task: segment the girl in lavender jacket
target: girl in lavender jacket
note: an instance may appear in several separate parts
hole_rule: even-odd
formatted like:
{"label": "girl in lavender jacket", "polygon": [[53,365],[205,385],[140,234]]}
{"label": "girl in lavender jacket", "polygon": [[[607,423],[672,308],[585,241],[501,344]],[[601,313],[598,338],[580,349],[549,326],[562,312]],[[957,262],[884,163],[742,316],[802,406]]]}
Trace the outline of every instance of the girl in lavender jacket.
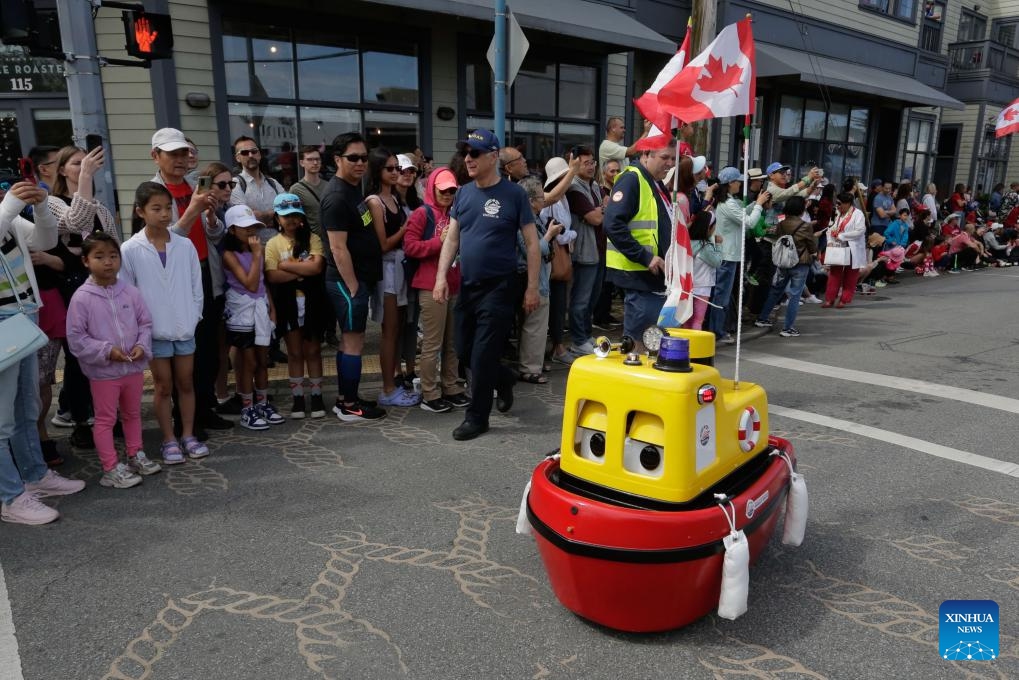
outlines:
{"label": "girl in lavender jacket", "polygon": [[[110,234],[98,232],[87,237],[82,244],[82,257],[91,277],[73,294],[67,314],[67,339],[72,353],[78,358],[84,375],[89,378],[95,413],[93,435],[104,473],[99,483],[106,487],[129,488],[142,482],[140,475],[159,473],[161,466],[148,459],[142,449],[141,422],[140,411],[145,369],[152,355],[151,345],[152,319],[139,290],[117,278],[120,267],[120,247]],[[119,408],[125,438],[127,463],[120,462],[113,442],[113,430]]]}

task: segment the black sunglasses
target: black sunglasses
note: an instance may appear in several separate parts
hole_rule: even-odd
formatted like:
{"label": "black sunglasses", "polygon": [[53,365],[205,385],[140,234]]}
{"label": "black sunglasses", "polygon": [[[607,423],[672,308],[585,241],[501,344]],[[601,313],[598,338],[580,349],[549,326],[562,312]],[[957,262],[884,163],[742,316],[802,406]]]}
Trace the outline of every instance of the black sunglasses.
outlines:
{"label": "black sunglasses", "polygon": [[476,159],[483,154],[488,153],[489,152],[479,150],[477,149],[472,148],[468,149],[464,149],[461,153],[463,157],[469,156],[473,159]]}
{"label": "black sunglasses", "polygon": [[240,156],[247,157],[253,155],[260,155],[261,151],[258,149],[242,149],[237,152]]}
{"label": "black sunglasses", "polygon": [[303,204],[301,200],[283,200],[274,206],[274,210],[284,210],[294,208],[303,209]]}
{"label": "black sunglasses", "polygon": [[352,163],[367,163],[368,159],[368,154],[347,154],[339,157],[343,158]]}
{"label": "black sunglasses", "polygon": [[400,171],[402,175],[417,175],[417,171],[418,172],[416,168],[405,168]]}
{"label": "black sunglasses", "polygon": [[437,189],[438,192],[443,195],[450,196],[454,195],[457,191],[457,187],[453,187],[445,189]]}
{"label": "black sunglasses", "polygon": [[237,180],[232,180],[228,181],[215,182],[212,184],[222,190],[229,188],[234,189],[237,185]]}
{"label": "black sunglasses", "polygon": [[384,166],[384,170],[388,172],[395,172],[399,171],[399,166],[397,165],[395,166]]}

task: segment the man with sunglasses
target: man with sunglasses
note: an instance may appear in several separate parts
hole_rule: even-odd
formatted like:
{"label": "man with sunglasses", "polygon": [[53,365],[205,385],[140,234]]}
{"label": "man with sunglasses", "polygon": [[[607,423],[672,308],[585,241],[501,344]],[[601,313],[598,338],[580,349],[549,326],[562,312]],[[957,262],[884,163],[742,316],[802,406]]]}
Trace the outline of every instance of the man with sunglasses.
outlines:
{"label": "man with sunglasses", "polygon": [[242,171],[237,175],[238,185],[232,190],[230,205],[247,205],[260,223],[268,225],[273,224],[274,216],[273,203],[277,195],[284,192],[283,187],[274,179],[262,173],[261,166],[262,157],[261,150],[255,140],[246,136],[240,136],[233,143],[235,158]]}
{"label": "man with sunglasses", "polygon": [[469,134],[462,148],[466,169],[473,180],[459,189],[450,212],[450,219],[441,251],[433,296],[435,302],[441,304],[448,300],[447,273],[459,251],[462,284],[456,307],[458,348],[461,364],[471,369],[472,403],[466,410],[465,421],[452,432],[455,440],[470,440],[488,431],[494,389],[498,392],[497,409],[504,413],[511,408],[516,374],[501,363],[500,358],[515,318],[514,285],[516,269],[517,233],[523,236],[527,253],[527,283],[522,306],[528,314],[538,308],[538,279],[540,255],[535,221],[525,189],[499,175],[499,140],[490,130],[479,129]]}
{"label": "man with sunglasses", "polygon": [[321,221],[326,237],[326,288],[342,332],[336,363],[338,375],[338,395],[333,411],[340,421],[351,422],[384,418],[387,412],[359,398],[358,391],[362,368],[362,356],[369,306],[369,294],[382,278],[382,250],[374,228],[372,218],[361,190],[361,182],[367,168],[368,155],[366,143],[362,135],[356,132],[339,134],[333,141],[333,153],[337,171],[326,187],[321,209]]}

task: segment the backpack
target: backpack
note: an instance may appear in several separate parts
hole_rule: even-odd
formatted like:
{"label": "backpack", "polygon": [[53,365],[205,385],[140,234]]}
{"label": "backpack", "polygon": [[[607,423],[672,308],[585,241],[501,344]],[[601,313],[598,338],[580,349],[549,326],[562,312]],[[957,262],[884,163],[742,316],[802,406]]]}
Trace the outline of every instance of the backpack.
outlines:
{"label": "backpack", "polygon": [[[267,175],[263,175],[273,189],[275,194],[277,195],[283,192],[282,186],[274,179]],[[233,176],[237,181],[243,193],[246,192],[247,183],[243,176],[239,174]]]}
{"label": "backpack", "polygon": [[[402,261],[406,285],[409,287],[420,264],[420,260],[416,258],[405,255]],[[422,207],[425,209],[426,217],[426,223],[422,235],[422,240],[426,240],[430,239],[434,236],[435,228],[435,217],[431,207],[425,203]]]}
{"label": "backpack", "polygon": [[800,258],[794,241],[792,235],[787,234],[778,238],[773,245],[772,250],[772,259],[775,266],[781,269],[788,269],[798,265]]}

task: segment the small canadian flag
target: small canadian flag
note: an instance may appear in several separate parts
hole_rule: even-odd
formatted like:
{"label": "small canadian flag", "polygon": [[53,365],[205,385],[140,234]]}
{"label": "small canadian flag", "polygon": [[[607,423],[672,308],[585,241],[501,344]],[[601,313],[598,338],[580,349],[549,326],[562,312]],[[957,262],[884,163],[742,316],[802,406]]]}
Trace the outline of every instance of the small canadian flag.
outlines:
{"label": "small canadian flag", "polygon": [[680,120],[691,122],[714,118],[752,114],[756,93],[755,54],[750,17],[724,28],[706,50],[693,59],[667,84],[657,93],[660,107]]}
{"label": "small canadian flag", "polygon": [[997,119],[995,130],[996,137],[1001,137],[1012,134],[1019,131],[1019,99],[1015,99],[1009,106],[1002,110]]}
{"label": "small canadian flag", "polygon": [[[660,72],[651,86],[642,96],[634,100],[634,104],[643,116],[652,124],[646,136],[635,144],[637,150],[649,150],[662,148],[669,145],[672,140],[670,131],[679,125],[680,121],[659,106],[658,95],[659,91],[678,75],[686,65],[686,60],[689,55],[692,35],[692,17],[688,21],[686,35],[678,51]],[[686,155],[692,155],[692,150]]]}

